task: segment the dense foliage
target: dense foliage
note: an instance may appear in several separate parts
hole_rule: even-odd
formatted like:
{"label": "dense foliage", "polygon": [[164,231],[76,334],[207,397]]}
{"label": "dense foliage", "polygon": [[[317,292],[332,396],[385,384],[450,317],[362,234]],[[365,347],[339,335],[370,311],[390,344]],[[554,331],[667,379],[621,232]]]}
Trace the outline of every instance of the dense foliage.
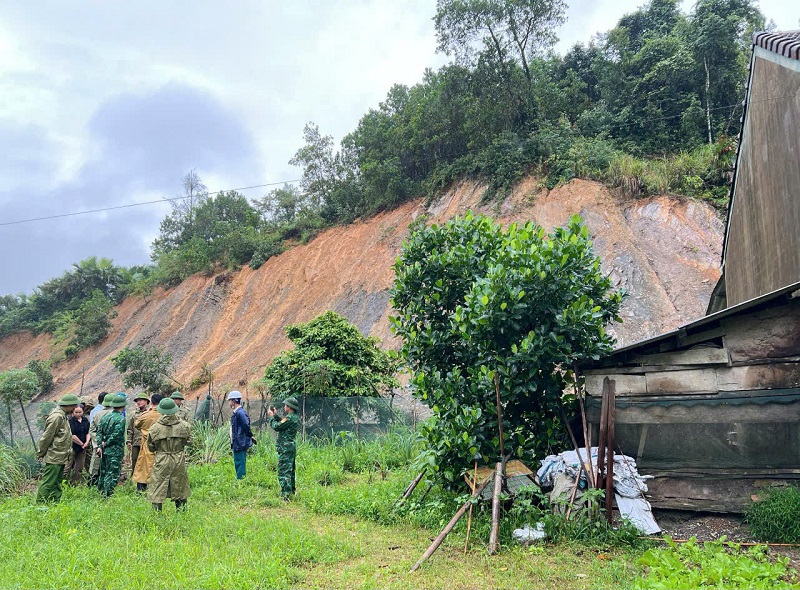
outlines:
{"label": "dense foliage", "polygon": [[506,231],[487,217],[469,215],[413,232],[396,263],[392,302],[398,316],[391,318],[395,333],[403,339],[401,354],[413,372],[414,394],[432,409],[433,418],[423,426],[431,465],[446,482],[456,482],[474,460],[487,465],[501,459],[495,381],[497,375],[502,402],[504,451],[520,457],[542,456],[548,448],[566,442],[561,419],[564,391],[571,380],[573,362],[597,357],[611,350],[614,340],[604,327],[617,316],[623,294],[612,291],[610,279],[600,270],[600,262],[592,250],[588,231],[577,216],[549,234],[535,224],[511,225]]}
{"label": "dense foliage", "polygon": [[10,441],[14,441],[13,426],[13,420],[11,412],[12,405],[21,404],[28,401],[39,392],[40,386],[39,380],[34,372],[28,369],[10,369],[0,373],[0,401],[2,401],[5,407],[5,412],[0,414],[0,423],[3,423],[8,429]]}
{"label": "dense foliage", "polygon": [[31,295],[0,295],[0,336],[24,330],[53,333],[64,345],[54,359],[70,356],[104,338],[112,312],[96,291],[114,305],[127,295],[148,296],[156,286],[172,286],[194,274],[245,265],[257,268],[292,242],[307,240],[324,227],[357,219],[422,194],[432,196],[460,177],[480,178],[487,184],[486,198],[505,193],[529,171],[540,176],[548,188],[576,177],[598,179],[633,197],[668,192],[704,197],[721,206],[726,203],[741,107],[751,32],[764,27],[764,18],[752,0],[699,0],[688,15],[680,11],[678,0],[653,0],[621,18],[614,28],[558,56],[551,51],[566,9],[563,0],[438,0],[433,20],[439,50],[453,57],[453,62],[426,73],[415,86],[394,85],[380,105],[368,111],[338,146],[312,122],[303,129],[304,144],[289,162],[303,169],[300,185],[279,187],[253,202],[235,191],[209,192],[194,170],[184,176],[182,193],[170,201],[174,209],[162,222],[151,252],[153,265],[122,268],[105,259],[90,258],[74,265],[72,270],[37,287]]}
{"label": "dense foliage", "polygon": [[395,376],[397,365],[395,355],[381,349],[377,338],[363,336],[356,327],[334,311],[328,311],[306,323],[287,326],[286,335],[296,345],[293,349],[282,352],[265,371],[265,379],[272,397],[279,400],[290,396],[303,394],[320,397],[379,396],[397,384]]}
{"label": "dense foliage", "polygon": [[777,487],[766,491],[766,498],[752,504],[747,508],[746,519],[748,527],[756,539],[767,542],[776,543],[800,543],[800,499],[800,489],[796,486],[790,486],[783,488]]}
{"label": "dense foliage", "polygon": [[116,356],[110,359],[114,366],[121,375],[123,384],[127,388],[141,387],[145,392],[167,394],[171,393],[176,387],[171,381],[170,372],[172,365],[172,357],[170,353],[156,346],[150,347],[139,346],[133,347],[124,347]]}

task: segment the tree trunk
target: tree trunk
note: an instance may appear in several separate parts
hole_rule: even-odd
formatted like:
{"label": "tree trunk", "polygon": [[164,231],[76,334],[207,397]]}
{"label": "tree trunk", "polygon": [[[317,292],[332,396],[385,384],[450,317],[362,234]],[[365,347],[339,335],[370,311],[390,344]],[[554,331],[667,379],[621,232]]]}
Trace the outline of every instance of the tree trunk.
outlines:
{"label": "tree trunk", "polygon": [[7,401],[6,403],[10,437],[11,443],[13,446],[14,442],[13,423],[11,409],[10,402]]}
{"label": "tree trunk", "polygon": [[708,140],[709,144],[713,144],[710,104],[711,99],[710,96],[710,74],[706,57],[704,57],[704,64],[706,76],[705,88],[706,100],[706,114],[707,126]]}
{"label": "tree trunk", "polygon": [[35,449],[36,445],[36,441],[32,432],[25,410],[24,405],[20,398],[19,401],[23,416],[33,444]]}

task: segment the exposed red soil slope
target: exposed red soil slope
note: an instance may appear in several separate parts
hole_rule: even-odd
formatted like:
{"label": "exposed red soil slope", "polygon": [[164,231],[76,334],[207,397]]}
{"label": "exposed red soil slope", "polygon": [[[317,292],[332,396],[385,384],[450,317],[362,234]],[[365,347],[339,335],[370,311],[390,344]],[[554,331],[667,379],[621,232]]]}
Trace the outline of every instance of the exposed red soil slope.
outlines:
{"label": "exposed red soil slope", "polygon": [[[270,260],[256,271],[248,268],[211,277],[194,276],[173,289],[157,291],[146,300],[130,297],[119,306],[113,332],[103,343],[54,368],[56,385],[51,398],[78,388],[85,367],[85,393],[121,389],[120,378],[108,359],[126,345],[159,345],[168,348],[175,360],[175,378],[187,384],[207,362],[215,374],[215,382],[221,390],[262,376],[264,367],[289,344],[283,332],[287,324],[304,322],[331,308],[347,317],[364,333],[379,337],[386,347],[398,347],[389,330],[389,292],[394,276],[392,268],[410,223],[420,214],[428,214],[433,222],[442,222],[469,209],[490,215],[502,223],[534,221],[549,229],[563,224],[575,213],[584,216],[605,269],[629,295],[623,306],[623,325],[613,327],[620,344],[629,344],[703,316],[712,289],[718,278],[723,226],[717,213],[705,203],[667,196],[631,201],[620,200],[600,184],[577,180],[548,192],[532,178],[525,180],[504,202],[481,204],[483,187],[470,182],[457,185],[429,207],[420,199],[370,219],[325,231],[308,244],[297,246]],[[48,335],[18,334],[0,340],[0,369],[24,366],[32,357],[49,358],[52,342]]]}

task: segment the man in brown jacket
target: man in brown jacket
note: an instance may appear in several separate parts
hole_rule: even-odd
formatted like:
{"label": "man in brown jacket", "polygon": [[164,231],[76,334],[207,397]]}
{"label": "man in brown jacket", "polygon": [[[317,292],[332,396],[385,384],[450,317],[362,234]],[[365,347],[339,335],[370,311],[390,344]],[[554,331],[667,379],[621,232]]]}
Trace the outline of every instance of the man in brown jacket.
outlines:
{"label": "man in brown jacket", "polygon": [[138,394],[134,398],[134,402],[137,407],[136,411],[128,415],[126,428],[127,444],[130,455],[131,465],[131,477],[132,479],[141,447],[141,431],[135,425],[136,421],[147,411],[150,401],[146,393],[143,392]]}
{"label": "man in brown jacket", "polygon": [[67,394],[58,402],[58,406],[46,417],[44,432],[38,442],[37,457],[42,463],[42,475],[37,494],[37,503],[56,502],[60,500],[62,493],[62,483],[64,468],[70,461],[72,446],[72,437],[68,417],[80,402],[79,398],[74,394]]}
{"label": "man in brown jacket", "polygon": [[152,451],[149,450],[147,443],[150,428],[160,419],[161,415],[157,410],[157,406],[163,397],[161,394],[154,394],[151,398],[151,408],[134,421],[135,428],[139,430],[141,434],[141,445],[135,468],[133,474],[133,481],[136,482],[136,488],[137,492],[142,492],[146,491],[152,473],[154,457]]}

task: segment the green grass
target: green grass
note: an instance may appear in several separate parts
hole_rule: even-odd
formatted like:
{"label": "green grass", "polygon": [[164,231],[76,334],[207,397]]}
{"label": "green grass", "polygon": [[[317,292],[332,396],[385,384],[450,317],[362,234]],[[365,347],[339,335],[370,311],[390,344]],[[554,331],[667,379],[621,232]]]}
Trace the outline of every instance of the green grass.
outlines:
{"label": "green grass", "polygon": [[[95,490],[67,487],[59,505],[36,506],[33,490],[0,499],[0,525],[4,531],[0,551],[0,590],[79,587],[88,589],[233,588],[261,589],[282,588],[557,588],[561,590],[599,588],[631,588],[641,579],[646,567],[638,562],[643,546],[618,548],[610,538],[592,544],[567,542],[525,548],[511,542],[511,530],[529,515],[512,511],[501,521],[501,554],[489,557],[486,551],[490,518],[487,506],[475,507],[469,551],[464,553],[467,518],[463,519],[432,558],[413,574],[408,572],[464,499],[434,486],[423,506],[412,501],[397,510],[394,503],[415,474],[407,463],[388,470],[376,456],[393,465],[411,444],[401,432],[382,441],[354,444],[344,453],[342,441],[298,446],[298,493],[293,503],[282,503],[276,477],[274,446],[264,433],[249,460],[247,478],[235,481],[231,456],[225,454],[215,462],[190,465],[191,496],[187,513],[177,513],[168,501],[162,514],[154,513],[145,498],[135,493],[131,484],[123,485],[105,502]],[[423,484],[412,499],[420,497],[425,489]],[[344,469],[346,461],[356,472]]]}
{"label": "green grass", "polygon": [[766,542],[781,543],[800,543],[800,488],[793,486],[783,488],[772,488],[766,492],[766,498],[759,502],[753,503],[748,509],[746,516],[747,525],[754,536],[758,539]]}

